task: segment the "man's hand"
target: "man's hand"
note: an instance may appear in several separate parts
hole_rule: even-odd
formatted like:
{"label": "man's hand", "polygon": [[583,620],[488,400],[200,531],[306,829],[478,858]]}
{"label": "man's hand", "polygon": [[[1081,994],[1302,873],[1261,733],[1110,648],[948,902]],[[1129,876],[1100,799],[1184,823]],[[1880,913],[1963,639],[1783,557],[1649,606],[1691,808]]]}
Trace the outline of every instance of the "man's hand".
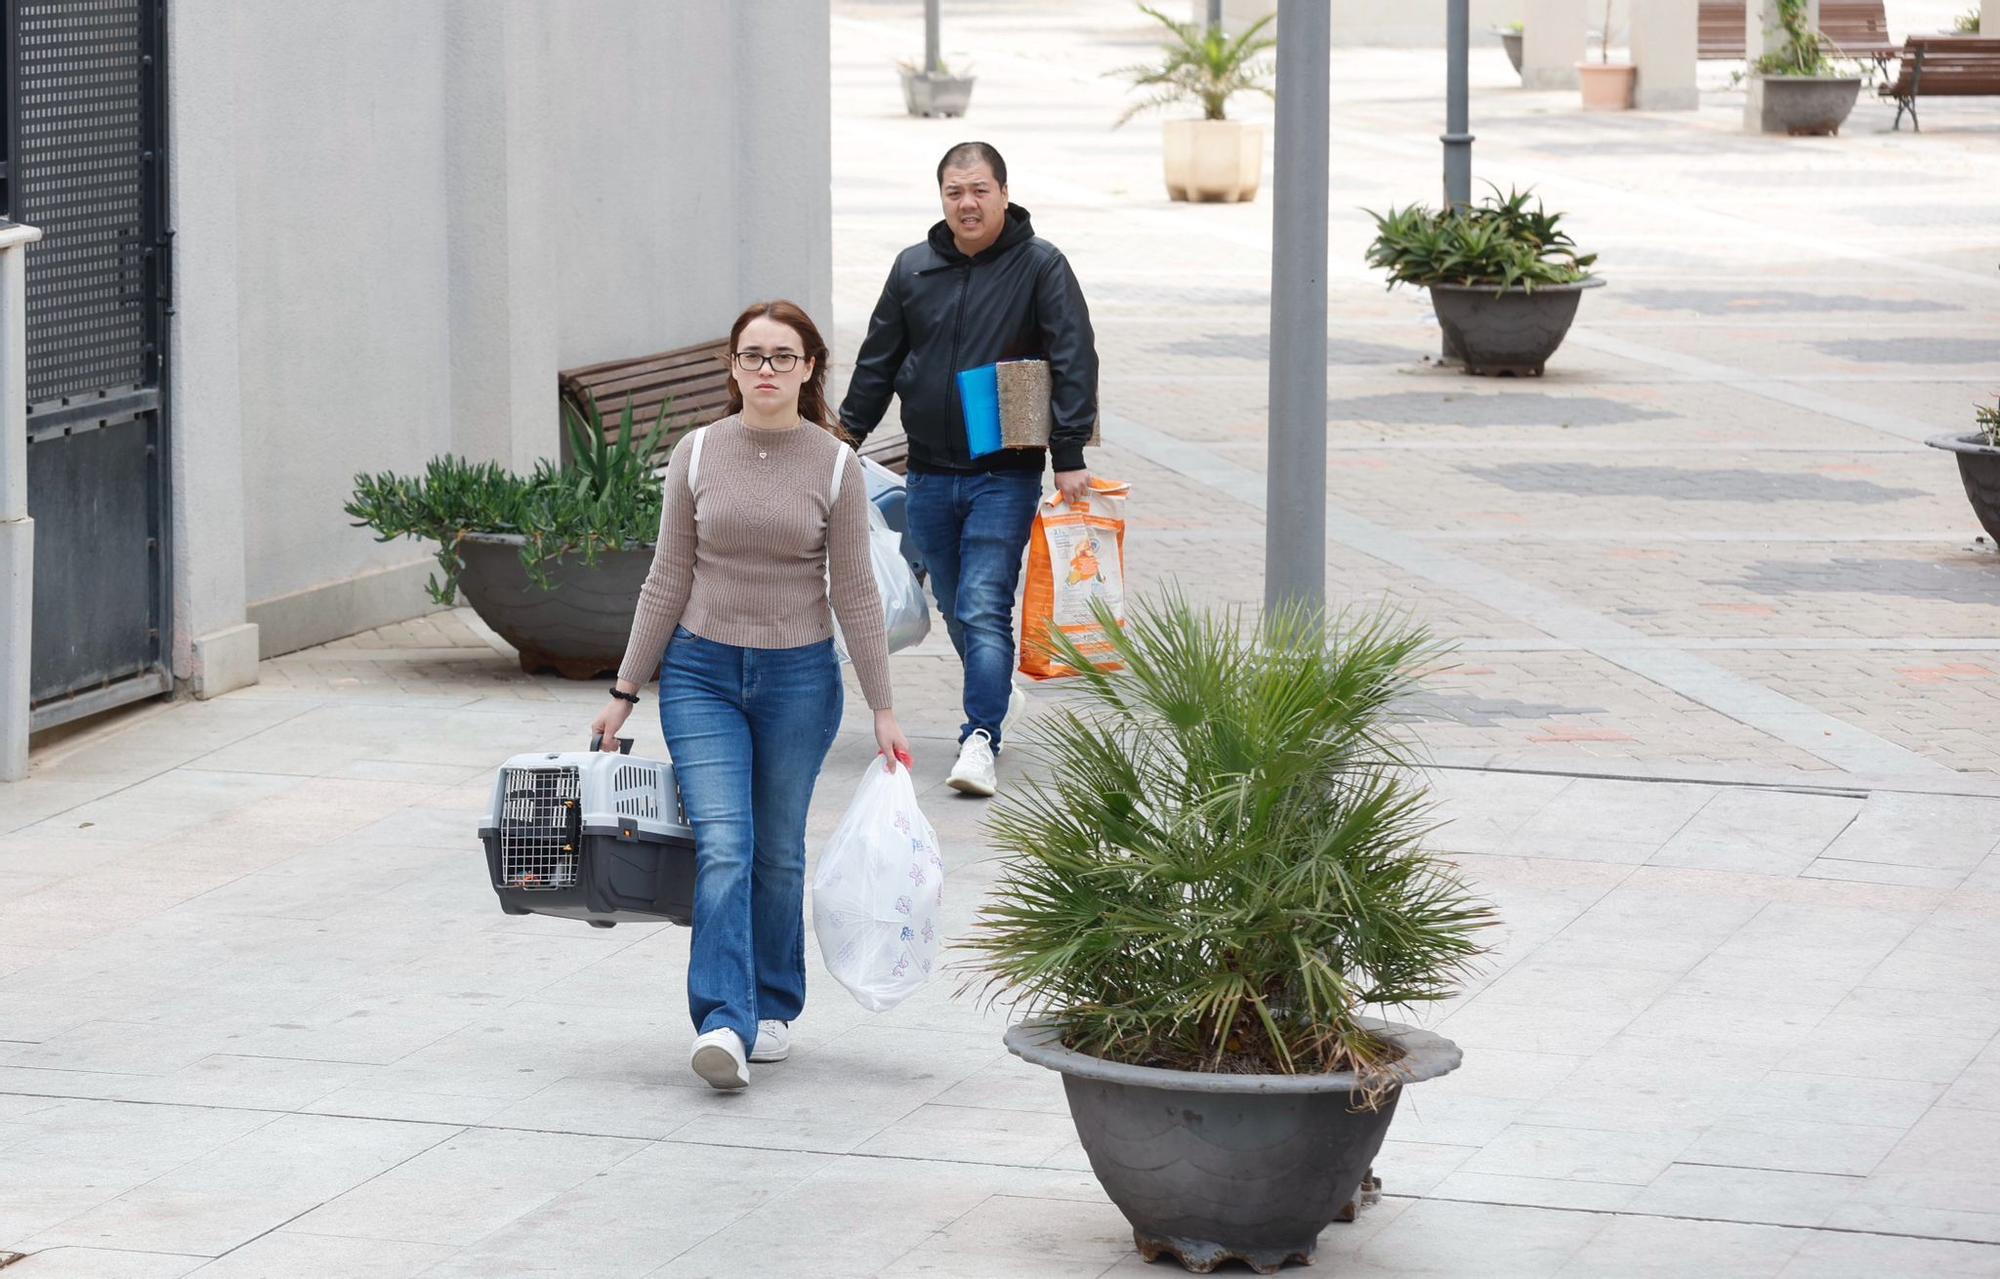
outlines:
{"label": "man's hand", "polygon": [[1072,504],[1086,503],[1090,495],[1090,474],[1086,468],[1077,470],[1056,472],[1054,476],[1058,492],[1064,500]]}

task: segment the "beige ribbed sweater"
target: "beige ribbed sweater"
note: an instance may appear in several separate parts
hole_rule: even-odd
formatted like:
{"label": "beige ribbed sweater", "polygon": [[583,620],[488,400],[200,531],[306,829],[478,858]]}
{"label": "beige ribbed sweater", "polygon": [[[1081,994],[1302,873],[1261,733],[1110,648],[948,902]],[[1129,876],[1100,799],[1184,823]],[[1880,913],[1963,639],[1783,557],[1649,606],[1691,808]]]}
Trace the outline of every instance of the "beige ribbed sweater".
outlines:
{"label": "beige ribbed sweater", "polygon": [[831,434],[809,423],[778,430],[752,428],[735,414],[707,428],[694,494],[688,488],[689,447],[676,447],[665,479],[662,523],[652,565],[643,586],[619,677],[640,686],[652,679],[677,625],[716,643],[768,649],[799,647],[831,638],[835,612],[868,706],[879,711],[892,707],[884,615],[870,560],[866,483],[856,458],[848,451],[838,501],[831,500],[833,466],[843,447]]}

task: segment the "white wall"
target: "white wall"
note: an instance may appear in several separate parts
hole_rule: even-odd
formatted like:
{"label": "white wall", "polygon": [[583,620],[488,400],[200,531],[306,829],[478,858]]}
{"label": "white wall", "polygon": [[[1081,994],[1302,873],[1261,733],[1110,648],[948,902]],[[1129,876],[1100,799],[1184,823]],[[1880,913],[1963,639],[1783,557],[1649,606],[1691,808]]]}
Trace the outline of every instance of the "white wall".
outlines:
{"label": "white wall", "polygon": [[525,467],[556,450],[558,369],[719,338],[745,301],[790,295],[831,327],[828,14],[825,0],[787,5],[786,21],[722,0],[347,0],[332,6],[280,0],[178,0],[170,9],[177,288],[175,407],[177,674],[196,665],[203,636],[252,620],[268,656],[424,611],[429,552],[417,543],[377,543],[339,511],[357,471],[417,471],[431,455],[449,450]]}
{"label": "white wall", "polygon": [[[1374,46],[1441,47],[1445,41],[1446,0],[1332,0],[1332,41],[1335,46]],[[1524,0],[1471,0],[1469,10],[1474,45],[1495,43],[1490,28],[1522,20],[1525,7]],[[1225,21],[1233,31],[1273,10],[1277,0],[1224,0]],[[1631,0],[1613,0],[1612,25],[1614,48],[1623,41]],[[1589,0],[1587,8],[1591,30],[1603,27],[1604,0]],[[1206,14],[1206,0],[1191,0],[1190,11],[1198,22]]]}

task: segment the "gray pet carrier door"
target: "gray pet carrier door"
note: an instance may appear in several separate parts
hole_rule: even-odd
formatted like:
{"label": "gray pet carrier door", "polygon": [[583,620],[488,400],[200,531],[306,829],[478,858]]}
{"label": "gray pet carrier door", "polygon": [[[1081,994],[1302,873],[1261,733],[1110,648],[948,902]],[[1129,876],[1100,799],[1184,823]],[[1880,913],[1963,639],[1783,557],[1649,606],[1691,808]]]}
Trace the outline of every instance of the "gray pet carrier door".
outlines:
{"label": "gray pet carrier door", "polygon": [[45,238],[27,249],[28,506],[35,525],[35,579],[31,677],[34,727],[40,728],[168,690],[168,463],[165,410],[169,266],[165,195],[165,0],[5,0],[5,105],[0,180],[6,217],[40,228]]}

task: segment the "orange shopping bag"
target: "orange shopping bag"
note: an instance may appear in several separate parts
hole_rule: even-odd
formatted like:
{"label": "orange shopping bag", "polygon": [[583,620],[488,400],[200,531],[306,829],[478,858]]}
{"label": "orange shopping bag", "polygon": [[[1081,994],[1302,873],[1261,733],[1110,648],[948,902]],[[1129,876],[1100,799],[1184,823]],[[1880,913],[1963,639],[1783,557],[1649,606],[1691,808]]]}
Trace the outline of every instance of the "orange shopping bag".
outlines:
{"label": "orange shopping bag", "polygon": [[1093,601],[1103,601],[1123,627],[1125,503],[1130,485],[1092,477],[1090,499],[1072,506],[1056,494],[1038,510],[1029,544],[1019,670],[1033,679],[1049,679],[1081,673],[1048,650],[1048,638],[1053,628],[1068,636],[1099,670],[1119,670],[1120,664],[1110,658],[1113,648],[1092,608]]}

